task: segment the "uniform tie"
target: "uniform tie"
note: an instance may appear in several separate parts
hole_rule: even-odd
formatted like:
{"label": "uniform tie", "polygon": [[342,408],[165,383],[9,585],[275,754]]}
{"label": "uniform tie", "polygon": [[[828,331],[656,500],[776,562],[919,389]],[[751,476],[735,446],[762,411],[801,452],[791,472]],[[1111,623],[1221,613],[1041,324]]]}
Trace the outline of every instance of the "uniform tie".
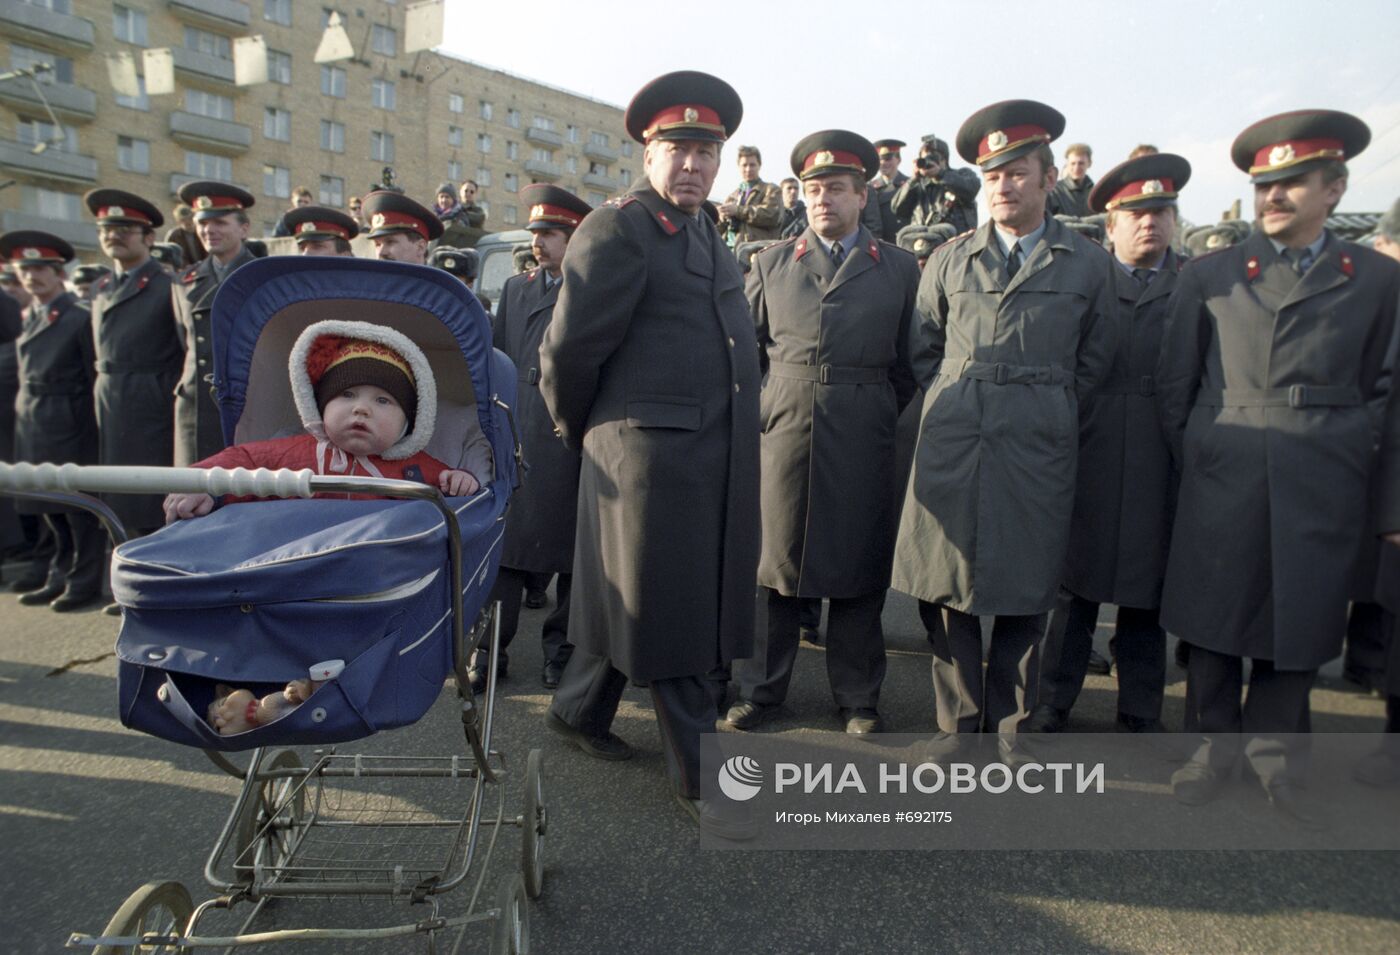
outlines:
{"label": "uniform tie", "polygon": [[1153,273],[1153,269],[1140,267],[1132,270],[1133,277],[1144,287],[1150,284]]}
{"label": "uniform tie", "polygon": [[844,246],[840,241],[835,241],[831,247],[831,259],[838,269],[844,260],[846,253]]}
{"label": "uniform tie", "polygon": [[1007,265],[1008,277],[1014,277],[1021,266],[1022,262],[1021,246],[1017,242],[1012,248],[1007,260]]}
{"label": "uniform tie", "polygon": [[1302,276],[1312,264],[1312,257],[1310,248],[1299,249],[1283,248],[1282,253],[1292,269],[1297,275]]}

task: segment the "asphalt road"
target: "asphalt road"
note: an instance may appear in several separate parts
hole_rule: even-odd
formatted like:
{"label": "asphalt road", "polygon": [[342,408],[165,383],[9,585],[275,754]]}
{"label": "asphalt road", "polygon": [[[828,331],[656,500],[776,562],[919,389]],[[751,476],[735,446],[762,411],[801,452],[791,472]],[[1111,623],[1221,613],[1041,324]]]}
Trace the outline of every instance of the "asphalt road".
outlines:
{"label": "asphalt road", "polygon": [[[1110,952],[1400,952],[1400,854],[1379,852],[1113,852],[867,852],[718,852],[699,849],[697,833],[667,792],[659,739],[646,693],[629,689],[615,729],[639,750],[632,762],[602,765],[557,740],[540,725],[549,698],[538,683],[540,611],[526,611],[497,709],[497,746],[518,769],[532,746],[544,751],[549,822],[546,893],[530,907],[533,950],[553,952],[820,952],[923,951]],[[199,901],[212,895],[201,880],[204,861],[232,804],[238,786],[199,753],[124,729],[115,715],[115,619],[91,612],[62,616],[21,606],[7,593],[0,600],[0,953],[60,952],[70,931],[98,932],[128,893],[150,879],[180,879]],[[933,730],[928,648],[911,601],[893,594],[884,617],[891,656],[882,709],[892,731],[925,732]],[[803,647],[786,714],[767,731],[807,737],[840,731],[826,685],[821,649]],[[309,903],[269,908],[255,928],[393,924],[423,917],[422,909],[373,903]],[[450,690],[419,724],[342,748],[347,751],[448,755],[464,751]],[[1382,706],[1327,675],[1313,697],[1317,731],[1378,731]],[[1073,719],[1078,730],[1112,729],[1113,679],[1092,676]],[[487,895],[519,865],[519,835],[506,829],[487,870]],[[420,942],[283,945],[268,951],[397,952],[426,950]],[[404,780],[394,796],[426,804],[441,792],[428,781]],[[1167,725],[1180,725],[1183,673],[1171,670]],[[488,932],[479,926],[462,938],[460,951],[486,951]],[[465,910],[467,892],[446,895],[445,915]],[[520,776],[509,782],[507,811],[518,811]],[[201,925],[202,932],[228,929],[226,918]]]}

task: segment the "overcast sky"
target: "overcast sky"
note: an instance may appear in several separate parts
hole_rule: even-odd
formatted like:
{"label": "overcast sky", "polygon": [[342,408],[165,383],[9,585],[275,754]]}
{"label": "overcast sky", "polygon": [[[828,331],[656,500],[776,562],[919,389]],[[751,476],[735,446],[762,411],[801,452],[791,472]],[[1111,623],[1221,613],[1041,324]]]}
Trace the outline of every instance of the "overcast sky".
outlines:
{"label": "overcast sky", "polygon": [[[1064,113],[1068,123],[1055,155],[1069,142],[1085,141],[1094,148],[1093,176],[1111,168],[1141,141],[1191,160],[1194,174],[1180,201],[1184,217],[1195,222],[1213,221],[1237,198],[1251,204],[1247,179],[1229,160],[1229,143],[1250,123],[1274,113],[1309,107],[1339,108],[1359,115],[1372,127],[1372,145],[1354,162],[1342,211],[1383,211],[1400,193],[1400,4],[1393,0],[1277,0],[1263,5],[1195,0],[1177,2],[939,2],[866,4],[820,0],[797,2],[562,2],[504,3],[497,0],[447,0],[445,48],[459,55],[624,107],[644,82],[673,69],[699,69],[719,75],[737,88],[746,110],[734,141],[759,146],[764,156],[763,178],[774,182],[788,175],[790,147],[802,136],[822,128],[848,128],[872,139],[894,137],[913,144],[930,131],[951,143],[964,118],[986,104],[1009,98],[1040,99]],[[730,147],[715,192],[723,196],[738,182]],[[904,170],[909,173],[915,150],[906,148]]]}

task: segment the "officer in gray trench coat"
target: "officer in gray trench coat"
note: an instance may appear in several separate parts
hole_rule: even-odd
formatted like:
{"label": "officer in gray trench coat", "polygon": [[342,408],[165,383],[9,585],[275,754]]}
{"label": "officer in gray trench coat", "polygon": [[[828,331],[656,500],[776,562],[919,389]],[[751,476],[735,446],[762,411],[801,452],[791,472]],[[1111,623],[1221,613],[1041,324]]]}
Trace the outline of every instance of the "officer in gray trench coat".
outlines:
{"label": "officer in gray trench coat", "polygon": [[[1392,627],[1387,636],[1388,647],[1382,689],[1386,707],[1386,720],[1381,745],[1361,760],[1354,770],[1354,778],[1369,785],[1387,788],[1400,787],[1400,633],[1395,621],[1400,612],[1400,389],[1391,388],[1383,429],[1378,483],[1377,518],[1374,530],[1380,538],[1379,572],[1374,599],[1387,611]],[[1390,213],[1392,231],[1396,226],[1395,214],[1400,205],[1398,201]]]}
{"label": "officer in gray trench coat", "polygon": [[768,377],[761,396],[762,549],[758,578],[767,595],[768,629],[756,637],[755,656],[733,666],[739,697],[725,719],[739,729],[753,728],[785,700],[799,641],[799,609],[803,598],[829,598],[826,664],[832,692],[848,733],[879,732],[878,700],[886,664],[880,616],[889,582],[897,509],[889,490],[894,478],[896,421],[916,390],[906,351],[920,270],[911,255],[878,239],[860,224],[866,181],[879,167],[875,147],[853,131],[830,130],[806,136],[793,149],[790,164],[803,183],[810,227],[803,234],[757,253],[749,275],[747,292]]}
{"label": "officer in gray trench coat", "polygon": [[[982,166],[991,221],[936,250],[924,268],[919,289],[913,365],[925,393],[921,426],[897,541],[892,586],[942,608],[946,633],[935,634],[933,674],[939,726],[944,733],[997,732],[1008,746],[1036,700],[1036,651],[1063,575],[1076,475],[1079,401],[1107,376],[1114,354],[1112,262],[1106,251],[1045,215],[1045,200],[1057,177],[1049,144],[1063,129],[1065,118],[1051,107],[1020,99],[985,107],[964,122],[956,140],[961,156]],[[981,615],[995,615],[985,677],[982,668]]]}
{"label": "officer in gray trench coat", "polygon": [[645,180],[616,205],[596,210],[585,219],[570,242],[558,304],[540,350],[541,394],[566,443],[582,451],[570,638],[575,644],[546,724],[592,755],[626,759],[631,750],[609,730],[628,677],[650,684],[671,779],[682,804],[704,830],[735,838],[752,833],[752,824],[728,827],[721,808],[700,798],[699,735],[714,730],[717,703],[706,673],[752,653],[759,538],[759,376],[757,348],[739,266],[701,207],[718,171],[720,146],[739,123],[743,105],[729,84],[701,72],[678,72],[659,77],[636,95],[624,117],[629,134],[645,145]]}
{"label": "officer in gray trench coat", "polygon": [[1177,195],[1190,177],[1191,165],[1181,157],[1161,152],[1130,160],[1109,171],[1093,188],[1088,201],[1094,213],[1108,212],[1107,228],[1113,244],[1118,349],[1109,377],[1080,408],[1079,462],[1064,590],[1052,616],[1042,658],[1040,702],[1024,729],[1037,733],[1063,730],[1084,682],[1101,603],[1118,607],[1114,644],[1118,673],[1117,729],[1129,731],[1159,730],[1165,680],[1166,638],[1158,620],[1161,589],[1170,537],[1173,492],[1172,464],[1157,410],[1154,381],[1169,298],[1175,287],[1179,263],[1171,248],[1177,220]]}
{"label": "officer in gray trench coat", "polygon": [[[1239,755],[1239,731],[1251,735],[1244,751],[1277,809],[1308,823],[1312,812],[1300,795],[1296,748],[1280,735],[1307,729],[1309,692],[1319,666],[1340,653],[1352,566],[1361,535],[1369,531],[1367,488],[1375,461],[1374,424],[1365,404],[1377,398],[1400,295],[1400,264],[1326,232],[1325,221],[1346,190],[1346,161],[1364,149],[1371,136],[1364,122],[1343,112],[1312,110],[1273,116],[1243,131],[1232,146],[1232,159],[1253,181],[1258,231],[1242,244],[1189,262],[1181,273],[1165,333],[1157,380],[1163,425],[1182,478],[1163,595],[1161,623],[1190,643],[1187,695],[1207,742],[1172,778],[1177,798],[1192,805],[1215,798]],[[1247,699],[1241,707],[1243,661],[1252,659]]]}
{"label": "officer in gray trench coat", "polygon": [[[171,298],[172,279],[150,253],[157,229],[165,222],[155,205],[133,194],[113,189],[97,189],[83,198],[96,219],[99,243],[115,265],[115,272],[97,284],[91,306],[97,373],[94,391],[99,435],[99,462],[110,465],[172,466],[173,460],[173,424],[174,390],[185,361]],[[140,535],[164,524],[161,496],[120,494],[105,498],[130,533]]]}
{"label": "officer in gray trench coat", "polygon": [[171,289],[180,340],[185,352],[184,364],[175,395],[175,465],[183,467],[208,457],[225,447],[213,385],[213,349],[210,316],[215,295],[228,274],[255,258],[246,245],[249,226],[246,210],[254,205],[254,196],[234,185],[210,181],[197,181],[184,184],[179,191],[180,199],[194,209],[197,230],[209,253],[206,258],[180,275]]}
{"label": "officer in gray trench coat", "polygon": [[[32,296],[16,346],[20,383],[16,405],[15,460],[33,463],[96,464],[98,443],[92,396],[95,359],[90,315],[87,306],[64,287],[64,264],[74,259],[73,247],[59,237],[39,231],[15,231],[0,236],[0,256],[16,267],[25,288]],[[22,594],[19,602],[28,605],[47,605],[59,613],[79,609],[100,599],[105,542],[97,519],[89,512],[19,499],[15,507],[20,513],[41,514],[56,544],[43,586]]]}

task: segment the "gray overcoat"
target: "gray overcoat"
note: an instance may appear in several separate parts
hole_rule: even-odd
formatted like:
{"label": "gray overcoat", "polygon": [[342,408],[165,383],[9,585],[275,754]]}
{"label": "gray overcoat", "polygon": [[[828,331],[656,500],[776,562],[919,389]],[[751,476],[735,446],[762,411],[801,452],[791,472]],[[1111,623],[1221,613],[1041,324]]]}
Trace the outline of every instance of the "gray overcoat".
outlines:
{"label": "gray overcoat", "polygon": [[[172,287],[172,298],[180,343],[184,351],[184,363],[175,393],[174,438],[175,466],[185,467],[212,455],[225,447],[217,406],[213,393],[213,349],[210,316],[215,295],[221,283],[214,268],[214,258],[210,256],[181,274]],[[254,259],[245,245],[232,263],[226,274]]]}

